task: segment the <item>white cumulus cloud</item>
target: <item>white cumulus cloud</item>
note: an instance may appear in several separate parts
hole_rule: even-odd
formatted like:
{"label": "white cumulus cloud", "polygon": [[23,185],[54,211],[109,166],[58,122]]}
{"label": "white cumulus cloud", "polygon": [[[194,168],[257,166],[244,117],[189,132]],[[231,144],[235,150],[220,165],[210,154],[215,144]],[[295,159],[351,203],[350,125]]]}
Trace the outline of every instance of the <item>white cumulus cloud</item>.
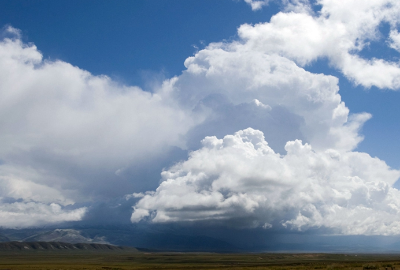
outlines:
{"label": "white cumulus cloud", "polygon": [[64,210],[60,205],[55,203],[47,204],[31,202],[13,202],[15,203],[0,204],[0,224],[2,227],[21,228],[51,224],[69,221],[78,221],[82,219],[87,210],[85,207],[72,210]]}
{"label": "white cumulus cloud", "polygon": [[[109,187],[112,181],[98,176],[107,173],[115,176],[114,172],[133,163],[148,160],[162,152],[165,147],[182,145],[180,138],[192,124],[187,114],[172,104],[165,102],[159,94],[146,92],[137,87],[130,87],[118,84],[105,76],[95,76],[66,62],[45,60],[34,44],[26,44],[21,41],[20,31],[9,26],[5,30],[6,37],[0,42],[0,226],[28,226],[65,221],[80,220],[86,211],[86,207],[67,211],[62,206],[72,205],[76,202],[88,202],[101,196],[106,197],[123,195],[125,191],[116,192]],[[121,183],[113,186],[124,189],[123,181],[128,181],[121,178]]]}
{"label": "white cumulus cloud", "polygon": [[[227,103],[231,103],[239,107],[229,110],[229,114],[213,120],[219,122],[215,129],[222,129],[227,122],[232,127],[243,119],[243,123],[234,130],[230,129],[220,136],[254,125],[265,133],[269,141],[274,140],[268,136],[278,131],[281,137],[284,133],[292,134],[296,140],[301,136],[316,149],[331,148],[346,150],[354,149],[363,138],[357,133],[363,123],[370,118],[370,114],[364,113],[349,116],[349,110],[341,100],[337,78],[321,74],[313,74],[296,65],[293,61],[275,54],[266,54],[256,50],[247,50],[247,44],[234,42],[230,44],[218,43],[210,45],[185,61],[186,70],[182,75],[171,80],[169,84],[162,90],[168,92],[185,107],[199,109],[199,103],[204,105],[204,99],[211,99],[217,95],[225,97]],[[254,104],[259,110],[250,116],[242,113],[234,123],[228,120],[233,118],[233,111],[237,110],[246,103]],[[217,108],[224,108],[219,99],[212,102],[213,111],[211,114],[215,116]],[[254,103],[254,99],[269,106],[272,110],[263,110]],[[255,123],[249,124],[257,115],[268,116]]]}
{"label": "white cumulus cloud", "polygon": [[400,212],[400,192],[390,186],[400,177],[400,172],[389,168],[384,162],[365,153],[353,152],[339,152],[333,149],[322,151],[314,151],[310,145],[297,140],[288,142],[285,147],[286,155],[277,154],[270,148],[265,140],[262,132],[249,128],[221,138],[207,137],[202,141],[203,148],[191,153],[189,159],[174,166],[162,173],[163,181],[154,193],[146,194],[135,206],[131,221],[136,222],[148,216],[154,222],[189,221],[219,221],[232,226],[260,227],[269,228],[276,225],[298,230],[323,227],[333,229],[335,233],[350,234],[400,234],[400,220],[398,216]]}
{"label": "white cumulus cloud", "polygon": [[295,61],[302,66],[312,63],[317,60],[326,58],[335,67],[341,71],[344,75],[355,83],[367,87],[375,86],[381,88],[396,89],[400,88],[400,68],[399,63],[377,58],[373,56],[367,59],[360,56],[360,51],[367,50],[371,42],[382,42],[382,35],[379,31],[379,27],[385,23],[390,26],[391,32],[386,41],[392,48],[397,48],[396,34],[400,16],[400,2],[393,0],[379,0],[373,1],[353,0],[345,1],[321,0],[316,2],[322,9],[316,14],[309,9],[305,8],[305,3],[293,1],[289,2],[292,12],[281,12],[273,16],[269,22],[252,25],[244,24],[239,29],[239,35],[245,42],[246,50],[258,50],[267,54],[279,54]]}

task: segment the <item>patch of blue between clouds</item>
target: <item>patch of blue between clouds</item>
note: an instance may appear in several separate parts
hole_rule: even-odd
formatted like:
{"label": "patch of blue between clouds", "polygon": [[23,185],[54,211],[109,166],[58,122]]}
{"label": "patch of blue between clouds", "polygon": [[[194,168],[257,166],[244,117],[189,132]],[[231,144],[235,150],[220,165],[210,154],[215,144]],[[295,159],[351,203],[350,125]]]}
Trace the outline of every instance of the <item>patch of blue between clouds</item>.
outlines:
{"label": "patch of blue between clouds", "polygon": [[370,40],[366,46],[359,52],[356,54],[365,59],[369,59],[371,60],[375,58],[379,59],[383,59],[387,61],[394,62],[399,62],[400,58],[400,53],[394,49],[389,46],[389,42],[390,26],[388,22],[383,22],[379,25],[378,32],[379,32],[377,40]]}
{"label": "patch of blue between clouds", "polygon": [[[382,90],[375,87],[369,89],[353,84],[355,83],[345,77],[336,69],[330,66],[327,59],[319,59],[310,65],[305,67],[306,70],[315,73],[321,73],[334,76],[339,79],[339,93],[349,109],[351,113],[367,112],[372,114],[372,118],[366,122],[362,129],[361,133],[365,138],[358,146],[356,151],[369,153],[372,157],[377,157],[383,160],[390,166],[395,169],[400,169],[400,162],[397,155],[400,151],[400,146],[397,142],[400,135],[400,126],[395,124],[400,122],[400,108],[398,105],[400,101],[399,92],[390,90]],[[398,181],[395,186],[400,188],[400,184]]]}

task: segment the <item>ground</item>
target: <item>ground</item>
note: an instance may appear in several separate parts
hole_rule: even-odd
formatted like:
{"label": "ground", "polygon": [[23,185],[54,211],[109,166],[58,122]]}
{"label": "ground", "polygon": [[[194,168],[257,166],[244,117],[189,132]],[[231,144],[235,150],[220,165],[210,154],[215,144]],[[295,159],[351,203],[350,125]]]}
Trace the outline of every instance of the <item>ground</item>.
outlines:
{"label": "ground", "polygon": [[0,252],[0,270],[10,269],[15,270],[32,270],[37,269],[58,270],[62,269],[77,270],[81,269],[92,270],[96,269],[101,270],[150,269],[276,269],[274,270],[304,269],[400,269],[400,255],[357,254],[272,254],[268,253],[248,254],[227,254],[205,253],[141,253],[119,252],[65,252]]}

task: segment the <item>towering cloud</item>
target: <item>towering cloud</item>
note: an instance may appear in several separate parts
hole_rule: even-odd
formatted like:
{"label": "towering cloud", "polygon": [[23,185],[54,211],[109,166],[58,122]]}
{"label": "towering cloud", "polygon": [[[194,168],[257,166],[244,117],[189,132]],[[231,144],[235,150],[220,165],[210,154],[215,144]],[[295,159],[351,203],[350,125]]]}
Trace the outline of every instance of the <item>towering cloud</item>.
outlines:
{"label": "towering cloud", "polygon": [[[213,43],[185,61],[188,70],[169,84],[170,90],[183,105],[210,112],[210,116],[199,126],[194,128],[197,134],[206,129],[200,149],[191,153],[189,159],[162,172],[162,182],[155,192],[147,192],[134,207],[131,221],[148,220],[152,222],[209,222],[241,227],[276,227],[303,230],[311,228],[329,228],[333,233],[350,234],[399,234],[398,202],[398,190],[391,187],[400,177],[399,171],[390,169],[384,162],[365,153],[353,152],[362,139],[358,130],[371,115],[364,113],[351,115],[338,93],[337,79],[328,75],[307,73],[302,67],[324,57],[351,80],[366,87],[375,86],[382,88],[397,89],[400,69],[397,63],[381,59],[365,59],[360,56],[368,43],[379,38],[378,29],[381,23],[388,22],[392,28],[389,45],[396,48],[396,28],[399,5],[388,1],[359,2],[318,1],[323,8],[316,14],[308,2],[292,1],[286,3],[287,11],[273,16],[270,22],[253,25],[242,25],[238,31],[240,40],[228,43]],[[255,10],[267,2],[248,1]],[[284,144],[279,137],[287,139]]]}

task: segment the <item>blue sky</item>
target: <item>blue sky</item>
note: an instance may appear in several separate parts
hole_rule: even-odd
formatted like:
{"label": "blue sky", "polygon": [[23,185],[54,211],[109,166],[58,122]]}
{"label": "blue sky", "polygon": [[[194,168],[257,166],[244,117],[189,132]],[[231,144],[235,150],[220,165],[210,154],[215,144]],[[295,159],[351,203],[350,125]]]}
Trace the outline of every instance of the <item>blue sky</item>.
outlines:
{"label": "blue sky", "polygon": [[55,2],[45,1],[6,1],[2,3],[1,20],[2,25],[10,24],[22,31],[24,40],[28,42],[34,42],[43,53],[46,58],[55,59],[62,59],[98,75],[103,74],[114,77],[128,84],[143,84],[142,73],[147,71],[156,74],[165,72],[167,76],[179,75],[184,68],[183,63],[185,59],[196,51],[195,46],[201,48],[211,42],[235,38],[237,27],[243,23],[256,23],[267,20],[279,9],[273,4],[274,13],[270,8],[253,13],[244,2],[227,0],[217,2],[208,0],[199,2],[177,1],[170,2],[162,1],[139,1],[121,1],[117,3],[112,3],[108,1],[77,1],[67,2],[59,1]]}
{"label": "blue sky", "polygon": [[18,226],[26,227],[104,219],[103,215],[115,215],[111,209],[120,208],[118,221],[146,224],[192,223],[281,232],[315,232],[348,235],[398,235],[399,192],[399,143],[400,36],[398,32],[400,8],[396,1],[382,0],[371,3],[353,0],[343,4],[331,0],[247,1],[219,0],[186,1],[139,0],[135,1],[2,1],[0,5],[0,23],[2,30],[0,48],[1,96],[0,138],[0,207],[8,219],[1,226],[9,227]]}

